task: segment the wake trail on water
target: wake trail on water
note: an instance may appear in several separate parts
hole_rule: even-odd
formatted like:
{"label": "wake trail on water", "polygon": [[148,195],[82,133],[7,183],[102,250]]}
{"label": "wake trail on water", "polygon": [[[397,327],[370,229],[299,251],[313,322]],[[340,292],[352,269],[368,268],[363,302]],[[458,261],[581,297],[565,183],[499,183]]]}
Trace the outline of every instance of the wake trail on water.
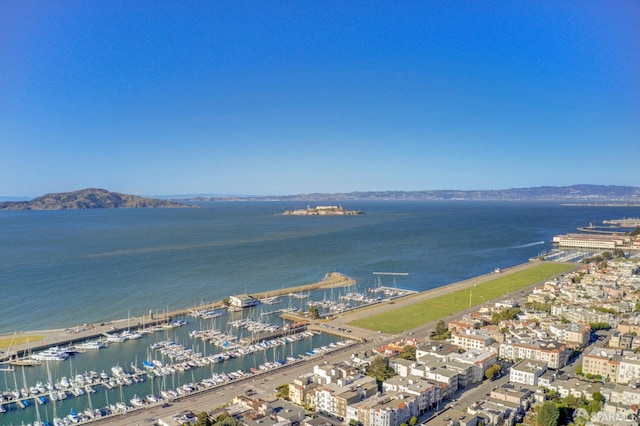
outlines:
{"label": "wake trail on water", "polygon": [[545,241],[536,241],[538,242],[527,243],[529,244],[518,245],[510,247],[508,248],[510,249],[525,248],[534,246],[539,245],[541,245],[545,243]]}

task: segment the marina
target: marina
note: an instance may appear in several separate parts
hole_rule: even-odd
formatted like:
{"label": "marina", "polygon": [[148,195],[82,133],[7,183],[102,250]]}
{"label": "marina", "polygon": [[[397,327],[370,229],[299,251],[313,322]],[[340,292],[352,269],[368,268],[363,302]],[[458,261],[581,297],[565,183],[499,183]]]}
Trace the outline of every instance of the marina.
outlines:
{"label": "marina", "polygon": [[[305,293],[288,292],[287,297],[239,310],[203,307],[189,310],[180,317],[174,312],[132,328],[128,318],[126,328],[112,330],[81,341],[72,341],[64,345],[57,342],[20,352],[22,365],[3,364],[0,376],[6,390],[0,394],[0,418],[3,424],[62,425],[82,423],[172,400],[226,384],[232,381],[267,373],[283,366],[343,348],[357,342],[320,332],[317,327],[309,330],[306,322],[289,322],[278,317],[282,313],[304,314],[309,305],[318,304],[323,315],[331,314],[342,306],[350,307],[379,302],[390,295],[350,286],[330,292],[331,297],[327,298],[326,291],[312,290]],[[272,310],[274,303],[287,303],[288,307]],[[409,294],[397,289],[393,297]],[[322,302],[313,302],[322,295]]]}

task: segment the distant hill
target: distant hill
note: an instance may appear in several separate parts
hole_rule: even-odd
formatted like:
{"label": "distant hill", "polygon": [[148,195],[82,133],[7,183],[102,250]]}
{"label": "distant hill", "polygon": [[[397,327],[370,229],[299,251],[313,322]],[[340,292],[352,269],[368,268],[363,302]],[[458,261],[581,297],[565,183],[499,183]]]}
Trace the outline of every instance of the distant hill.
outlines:
{"label": "distant hill", "polygon": [[425,200],[455,200],[520,201],[556,201],[580,204],[627,203],[640,203],[640,188],[627,186],[595,185],[572,185],[574,186],[554,187],[549,186],[526,188],[518,188],[499,190],[474,190],[470,191],[454,190],[398,191],[384,191],[337,193],[316,193],[281,196],[240,196],[183,198],[184,201],[311,201],[317,202],[336,201],[369,200],[408,200],[412,201]]}
{"label": "distant hill", "polygon": [[193,206],[166,200],[161,200],[111,192],[103,189],[89,188],[76,191],[63,193],[52,193],[27,201],[0,202],[0,210],[60,210],[83,209],[126,208],[162,208],[193,207]]}

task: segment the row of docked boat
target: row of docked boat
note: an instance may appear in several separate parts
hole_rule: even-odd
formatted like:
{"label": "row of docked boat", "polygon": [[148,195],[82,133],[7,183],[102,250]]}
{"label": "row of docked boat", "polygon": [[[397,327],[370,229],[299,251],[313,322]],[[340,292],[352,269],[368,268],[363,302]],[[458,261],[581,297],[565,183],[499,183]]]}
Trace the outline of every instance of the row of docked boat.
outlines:
{"label": "row of docked boat", "polygon": [[[167,400],[172,400],[247,377],[252,374],[261,374],[280,367],[284,365],[355,343],[351,341],[342,341],[313,349],[298,358],[289,357],[285,360],[264,363],[257,368],[253,368],[248,372],[241,370],[224,373],[215,373],[199,382],[185,384],[173,389],[162,390],[158,396],[150,394],[143,397],[134,396],[127,404],[121,401],[99,409],[88,408],[79,412],[72,410],[66,417],[54,419],[53,424],[58,426],[89,422],[96,419],[123,413]],[[49,399],[61,400],[71,396],[79,397],[87,393],[93,393],[95,385],[102,385],[110,389],[144,380],[144,374],[148,372],[154,374],[162,368],[171,368],[174,373],[176,364],[163,364],[159,361],[144,361],[145,370],[138,368],[135,364],[131,364],[132,371],[125,371],[119,364],[111,368],[112,376],[94,371],[76,375],[73,379],[62,378],[53,384],[38,382],[27,399],[21,393],[11,392],[11,396],[6,397],[4,393],[0,399],[0,408],[4,410],[4,404],[16,402],[23,408],[31,404],[32,399],[43,405]],[[312,332],[301,333],[243,348],[243,352],[224,353],[206,357],[193,353],[193,359],[202,360],[197,366],[203,366],[210,362],[218,362],[253,351],[264,350],[287,342],[286,339],[299,339],[312,336]],[[170,341],[159,342],[162,348],[171,348],[175,351],[182,346]],[[41,424],[36,422],[34,426]]]}
{"label": "row of docked boat", "polygon": [[146,334],[182,326],[188,323],[183,320],[173,320],[160,325],[135,331],[131,330],[125,330],[120,333],[104,333],[103,338],[83,342],[65,347],[53,346],[46,349],[21,358],[16,358],[9,361],[9,364],[23,366],[39,365],[44,361],[65,361],[72,355],[79,353],[106,348],[110,343],[121,343],[130,340],[136,340],[141,338]]}
{"label": "row of docked boat", "polygon": [[270,332],[279,330],[281,328],[279,326],[274,324],[258,321],[252,320],[248,318],[234,321],[227,323],[231,326],[244,329],[248,331],[253,333]]}
{"label": "row of docked boat", "polygon": [[190,309],[188,315],[199,319],[211,319],[218,318],[222,316],[222,312],[218,310],[214,309],[200,309],[202,310],[194,309]]}

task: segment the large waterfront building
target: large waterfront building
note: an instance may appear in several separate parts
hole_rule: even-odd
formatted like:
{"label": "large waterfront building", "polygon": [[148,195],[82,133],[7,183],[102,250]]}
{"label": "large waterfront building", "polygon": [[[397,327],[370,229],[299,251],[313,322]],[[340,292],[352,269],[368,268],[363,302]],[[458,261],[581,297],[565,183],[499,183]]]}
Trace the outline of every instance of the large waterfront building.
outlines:
{"label": "large waterfront building", "polygon": [[605,234],[607,235],[595,234],[582,234],[571,233],[571,234],[559,235],[553,236],[553,243],[557,244],[561,247],[592,249],[597,249],[612,250],[617,248],[621,248],[631,243],[631,237],[625,235]]}

